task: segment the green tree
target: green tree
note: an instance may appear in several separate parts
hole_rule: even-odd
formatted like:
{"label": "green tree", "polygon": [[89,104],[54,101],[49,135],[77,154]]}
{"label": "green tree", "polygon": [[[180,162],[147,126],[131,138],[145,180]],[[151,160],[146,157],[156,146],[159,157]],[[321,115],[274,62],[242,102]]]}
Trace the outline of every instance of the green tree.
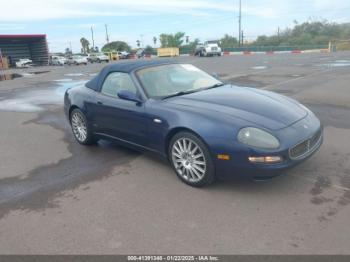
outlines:
{"label": "green tree", "polygon": [[71,52],[70,48],[67,47],[65,50],[65,55],[67,56],[72,55],[72,50]]}
{"label": "green tree", "polygon": [[183,32],[178,32],[175,34],[161,34],[159,38],[161,45],[161,47],[180,47],[183,43],[184,42],[183,38],[185,35],[185,33]]}
{"label": "green tree", "polygon": [[201,41],[197,38],[193,41],[188,43],[188,44],[181,46],[182,49],[185,50],[187,49],[188,50],[192,53],[194,52],[196,47],[200,42]]}
{"label": "green tree", "polygon": [[157,37],[154,36],[153,39],[154,46],[156,46],[157,41]]}
{"label": "green tree", "polygon": [[237,38],[231,36],[227,34],[225,34],[223,38],[220,39],[220,47],[223,48],[234,48],[232,47],[238,46],[238,42]]}
{"label": "green tree", "polygon": [[296,20],[293,28],[287,28],[278,35],[266,36],[259,36],[253,45],[268,46],[282,46],[305,45],[325,45],[329,42],[335,40],[345,40],[350,39],[350,23],[336,24],[338,23],[331,23],[326,20],[319,21],[308,21],[300,24]]}
{"label": "green tree", "polygon": [[148,44],[145,48],[145,53],[149,55],[151,55],[153,52],[153,48],[149,45]]}
{"label": "green tree", "polygon": [[84,54],[88,53],[89,49],[90,42],[89,44],[89,42],[86,38],[82,37],[80,40],[81,45],[82,47],[82,51]]}
{"label": "green tree", "polygon": [[121,51],[125,51],[130,52],[131,48],[130,47],[126,42],[120,41],[115,41],[108,43],[103,46],[101,50],[103,51],[101,52],[108,52]]}

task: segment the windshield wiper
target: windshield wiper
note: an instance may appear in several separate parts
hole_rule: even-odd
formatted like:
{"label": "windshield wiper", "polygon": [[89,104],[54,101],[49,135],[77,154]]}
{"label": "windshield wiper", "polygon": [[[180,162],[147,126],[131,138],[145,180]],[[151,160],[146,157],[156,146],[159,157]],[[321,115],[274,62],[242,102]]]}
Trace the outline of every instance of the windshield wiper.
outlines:
{"label": "windshield wiper", "polygon": [[226,84],[222,83],[217,83],[213,85],[203,89],[205,89],[205,90],[214,88],[223,86]]}
{"label": "windshield wiper", "polygon": [[224,83],[218,83],[216,84],[215,84],[211,86],[203,88],[196,89],[187,91],[181,91],[174,94],[169,95],[162,98],[163,99],[165,99],[173,97],[180,96],[188,94],[197,92],[205,90],[214,88],[219,87],[225,85]]}
{"label": "windshield wiper", "polygon": [[190,90],[188,91],[181,91],[174,94],[169,95],[162,98],[162,100],[173,97],[180,96],[196,92],[199,90]]}

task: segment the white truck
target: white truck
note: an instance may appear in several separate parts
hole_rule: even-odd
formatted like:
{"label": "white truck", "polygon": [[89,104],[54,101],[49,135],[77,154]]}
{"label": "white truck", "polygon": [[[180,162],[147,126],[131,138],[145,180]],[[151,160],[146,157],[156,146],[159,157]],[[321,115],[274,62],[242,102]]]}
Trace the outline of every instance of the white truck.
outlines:
{"label": "white truck", "polygon": [[207,41],[203,44],[201,44],[197,45],[195,52],[195,55],[202,56],[215,56],[213,55],[221,56],[222,52],[221,48],[219,46],[218,41],[214,40],[212,41]]}

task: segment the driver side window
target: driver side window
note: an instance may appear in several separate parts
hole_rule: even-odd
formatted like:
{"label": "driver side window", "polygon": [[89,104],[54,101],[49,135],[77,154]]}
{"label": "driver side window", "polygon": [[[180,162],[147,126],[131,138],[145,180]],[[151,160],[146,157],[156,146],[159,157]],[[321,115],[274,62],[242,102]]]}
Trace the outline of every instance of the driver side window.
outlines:
{"label": "driver side window", "polygon": [[122,90],[127,90],[132,92],[136,94],[137,92],[136,86],[134,84],[129,74],[125,73],[117,72],[113,72],[108,75],[105,80],[102,86],[101,93],[109,96],[118,97],[118,93]]}

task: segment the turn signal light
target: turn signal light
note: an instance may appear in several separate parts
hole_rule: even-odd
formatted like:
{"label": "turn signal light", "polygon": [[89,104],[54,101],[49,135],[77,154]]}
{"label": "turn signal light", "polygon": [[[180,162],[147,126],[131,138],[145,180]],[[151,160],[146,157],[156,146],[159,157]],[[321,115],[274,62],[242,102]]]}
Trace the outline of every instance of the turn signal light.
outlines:
{"label": "turn signal light", "polygon": [[264,157],[250,157],[248,158],[250,162],[257,163],[277,163],[282,161],[282,157],[278,156],[266,156]]}
{"label": "turn signal light", "polygon": [[230,156],[225,154],[218,154],[217,157],[219,160],[230,160]]}

